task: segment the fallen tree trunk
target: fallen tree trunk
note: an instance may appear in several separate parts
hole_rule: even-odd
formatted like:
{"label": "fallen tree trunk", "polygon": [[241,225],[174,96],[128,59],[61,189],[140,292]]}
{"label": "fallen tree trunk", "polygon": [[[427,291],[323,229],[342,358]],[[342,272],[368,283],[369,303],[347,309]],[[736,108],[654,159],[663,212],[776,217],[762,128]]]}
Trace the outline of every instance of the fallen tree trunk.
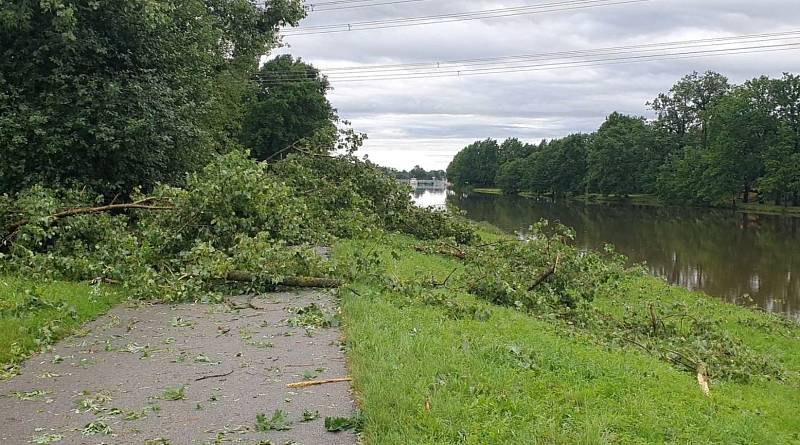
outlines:
{"label": "fallen tree trunk", "polygon": [[[340,287],[342,283],[338,280],[333,278],[319,277],[296,276],[294,277],[287,277],[280,281],[277,285],[292,287],[313,288],[336,288]],[[226,276],[224,280],[240,282],[251,282],[255,281],[259,278],[252,273],[241,271],[231,271]]]}

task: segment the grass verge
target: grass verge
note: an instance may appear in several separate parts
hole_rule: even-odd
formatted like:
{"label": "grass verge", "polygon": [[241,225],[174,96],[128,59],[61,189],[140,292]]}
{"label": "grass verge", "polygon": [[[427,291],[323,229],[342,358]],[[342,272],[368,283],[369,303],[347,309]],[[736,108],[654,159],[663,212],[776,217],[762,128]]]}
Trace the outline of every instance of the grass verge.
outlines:
{"label": "grass verge", "polygon": [[501,189],[497,188],[473,188],[471,191],[475,193],[481,194],[498,195],[502,195],[503,193]]}
{"label": "grass verge", "polygon": [[[608,196],[593,193],[588,195],[582,194],[570,196],[570,200],[577,201],[589,204],[616,204],[665,207],[673,205],[661,202],[656,196],[644,194],[630,195],[625,197],[615,196]],[[800,216],[800,207],[794,206],[780,206],[772,204],[758,203],[739,203],[736,212],[771,215],[781,215]],[[496,188],[475,188],[471,190],[473,193],[489,195],[503,195],[502,189]],[[530,198],[535,197],[531,193],[521,192],[519,196]],[[684,207],[699,207],[687,205]],[[718,207],[728,209],[731,207]],[[550,195],[544,195],[546,198]]]}
{"label": "grass verge", "polygon": [[122,292],[106,287],[95,287],[85,284],[66,282],[57,282],[43,283],[15,276],[0,276],[0,373],[0,377],[12,375],[17,365],[32,353],[72,333],[84,323],[99,316],[124,299]]}
{"label": "grass verge", "polygon": [[[758,379],[745,383],[712,380],[710,398],[702,394],[696,377],[634,347],[601,345],[593,335],[561,323],[481,301],[454,286],[433,288],[420,300],[381,284],[381,279],[431,276],[440,283],[459,265],[458,259],[416,251],[414,239],[393,235],[379,241],[344,241],[335,248],[335,257],[341,261],[360,252],[377,252],[385,268],[384,277],[363,278],[352,286],[355,292],[342,291],[342,303],[352,374],[365,416],[364,437],[367,444],[640,444],[660,443],[703,444],[715,443],[746,444],[800,443],[800,419],[796,414],[800,393],[795,383]],[[633,274],[623,280],[625,300],[600,298],[594,303],[609,313],[624,314],[627,306],[655,301],[685,304],[690,311],[703,311],[719,321],[726,333],[796,373],[800,368],[800,328],[784,319],[719,302],[706,296],[670,286],[658,279]],[[450,282],[461,279],[457,271]]]}

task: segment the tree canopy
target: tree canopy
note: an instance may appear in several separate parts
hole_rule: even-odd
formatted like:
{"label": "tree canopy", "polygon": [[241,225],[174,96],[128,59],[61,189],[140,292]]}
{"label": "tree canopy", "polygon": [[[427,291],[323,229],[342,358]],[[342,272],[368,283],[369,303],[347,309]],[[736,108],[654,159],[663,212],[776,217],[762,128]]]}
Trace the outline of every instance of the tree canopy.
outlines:
{"label": "tree canopy", "polygon": [[458,153],[449,165],[447,169],[447,175],[453,183],[477,186],[489,186],[494,185],[496,176],[499,166],[500,147],[495,139],[487,139],[482,141],[478,141],[466,147]]}
{"label": "tree canopy", "polygon": [[418,179],[427,180],[437,179],[442,180],[446,178],[447,176],[446,172],[442,170],[426,170],[418,165],[416,165],[410,170],[399,170],[387,167],[380,167],[384,172],[393,177],[406,180],[414,178]]}
{"label": "tree canopy", "polygon": [[305,14],[301,0],[270,1],[266,7],[247,0],[129,0],[109,3],[90,0],[22,0],[0,4],[0,158],[0,189],[13,192],[40,182],[52,186],[83,184],[108,193],[126,192],[138,185],[150,190],[157,182],[179,183],[186,173],[204,166],[214,153],[229,151],[243,112],[242,97],[249,89],[249,78],[257,68],[258,57],[278,42],[277,27],[296,24]]}
{"label": "tree canopy", "polygon": [[[534,145],[510,138],[499,145],[491,140],[475,142],[456,155],[448,170],[452,181],[459,185],[499,186],[509,193],[525,192],[556,197],[587,192],[621,196],[644,193],[655,194],[664,201],[716,205],[748,202],[755,197],[761,201],[770,200],[777,204],[800,204],[800,76],[787,73],[780,78],[759,77],[738,85],[731,85],[725,76],[715,72],[694,73],[681,78],[668,92],[660,94],[649,104],[655,113],[654,120],[612,112],[596,132],[587,135],[575,134]],[[484,147],[496,147],[496,160],[486,151]],[[486,175],[496,171],[493,183]]]}
{"label": "tree canopy", "polygon": [[287,153],[292,144],[305,142],[304,146],[309,146],[316,150],[331,150],[337,141],[337,129],[335,123],[338,119],[335,111],[327,99],[326,94],[330,87],[328,82],[316,68],[288,55],[281,55],[267,62],[257,73],[260,80],[253,95],[249,98],[240,141],[250,149],[255,159],[264,160]]}

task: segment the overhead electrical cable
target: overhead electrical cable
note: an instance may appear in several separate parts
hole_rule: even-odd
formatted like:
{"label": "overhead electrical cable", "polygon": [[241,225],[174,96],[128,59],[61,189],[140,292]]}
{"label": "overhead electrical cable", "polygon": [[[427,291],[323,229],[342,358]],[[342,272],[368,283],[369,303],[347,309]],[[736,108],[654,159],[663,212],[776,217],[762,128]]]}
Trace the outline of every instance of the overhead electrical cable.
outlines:
{"label": "overhead electrical cable", "polygon": [[[377,81],[499,74],[614,64],[710,56],[793,50],[800,49],[800,30],[793,41],[785,42],[791,37],[783,36],[770,39],[762,38],[745,42],[740,42],[737,46],[730,43],[711,43],[703,46],[675,47],[678,42],[669,42],[662,48],[644,51],[633,51],[625,53],[605,53],[601,50],[586,50],[587,54],[579,57],[565,57],[562,53],[551,53],[551,58],[544,54],[534,64],[528,59],[513,63],[507,62],[489,66],[469,65],[459,68],[449,67],[431,70],[429,65],[422,69],[413,69],[405,72],[363,71],[355,73],[349,72],[326,75],[331,82]],[[255,79],[266,85],[309,80],[306,76],[279,77],[261,77]],[[477,62],[481,59],[471,59]]]}
{"label": "overhead electrical cable", "polygon": [[345,23],[299,27],[284,30],[284,36],[295,36],[379,29],[447,23],[461,21],[489,19],[546,13],[618,5],[649,2],[653,0],[571,0],[539,4],[460,13],[454,13],[426,16],[364,21]]}
{"label": "overhead electrical cable", "polygon": [[322,4],[318,3],[310,3],[306,5],[306,9],[310,12],[318,12],[333,11],[355,9],[373,7],[397,5],[398,4],[415,3],[429,0],[393,0],[381,2],[374,2],[374,0],[370,0],[370,3],[347,4],[338,6],[335,5],[327,6],[327,3]]}
{"label": "overhead electrical cable", "polygon": [[[635,57],[639,58],[663,56],[665,51],[686,51],[692,49],[700,49],[696,53],[715,51],[761,48],[766,46],[752,46],[756,44],[779,44],[788,42],[792,44],[800,43],[800,30],[776,33],[759,34],[703,39],[588,49],[497,57],[466,59],[436,62],[349,67],[317,68],[325,73],[330,80],[351,79],[366,77],[377,79],[388,77],[405,77],[411,75],[444,74],[455,74],[517,68],[527,68],[531,62],[548,62],[560,64],[602,60],[609,58]],[[269,76],[259,75],[257,79],[270,81],[301,80],[309,76],[305,74],[292,74],[281,76]],[[751,45],[744,48],[740,45]],[[676,53],[665,53],[669,55]]]}
{"label": "overhead electrical cable", "polygon": [[755,34],[677,41],[596,48],[516,55],[481,58],[463,59],[429,62],[419,62],[395,64],[381,64],[357,66],[350,66],[316,67],[328,74],[334,75],[341,72],[376,71],[394,71],[400,69],[426,69],[434,67],[438,68],[453,65],[466,65],[490,63],[519,60],[534,60],[544,57],[579,55],[589,55],[599,53],[630,50],[645,50],[653,48],[669,47],[715,43],[723,44],[728,43],[736,43],[742,40],[754,41],[760,41],[765,38],[769,40],[773,38],[800,38],[800,30],[782,32]]}
{"label": "overhead electrical cable", "polygon": [[670,60],[674,58],[691,58],[712,55],[721,55],[740,54],[758,52],[766,52],[778,50],[800,49],[800,42],[795,43],[738,48],[730,48],[711,50],[705,50],[681,53],[660,54],[618,57],[583,61],[563,62],[556,62],[543,64],[523,65],[514,67],[492,68],[464,70],[455,70],[447,72],[421,73],[401,77],[397,75],[380,77],[376,76],[368,76],[337,78],[332,80],[349,82],[363,80],[397,80],[421,78],[446,77],[534,71],[547,69],[564,68],[579,66],[614,64],[618,62],[633,61]]}
{"label": "overhead electrical cable", "polygon": [[330,5],[353,4],[373,3],[377,0],[332,0],[330,1],[314,1],[306,2],[306,7],[326,6]]}
{"label": "overhead electrical cable", "polygon": [[[388,77],[370,77],[336,78],[327,80],[335,83],[404,80],[441,78],[450,77],[464,77],[480,75],[505,74],[512,73],[542,71],[570,68],[588,67],[669,60],[686,59],[710,56],[732,55],[796,50],[800,50],[800,42],[794,44],[776,45],[767,47],[745,48],[736,48],[704,51],[700,52],[668,54],[585,61],[533,65],[511,69],[497,69],[493,71],[483,71],[479,72],[467,71],[456,71],[452,73],[444,73]],[[302,79],[298,80],[255,80],[265,85],[304,81],[309,79]]]}

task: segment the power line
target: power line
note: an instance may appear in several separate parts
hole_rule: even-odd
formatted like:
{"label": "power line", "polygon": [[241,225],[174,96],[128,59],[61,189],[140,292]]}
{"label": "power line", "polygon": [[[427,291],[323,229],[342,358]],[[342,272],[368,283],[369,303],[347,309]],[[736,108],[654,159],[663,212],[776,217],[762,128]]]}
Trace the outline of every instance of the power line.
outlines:
{"label": "power line", "polygon": [[[332,80],[367,78],[374,80],[386,78],[408,78],[408,76],[478,73],[495,71],[499,69],[509,69],[537,67],[542,65],[530,65],[531,62],[557,64],[593,62],[625,57],[629,58],[634,57],[642,58],[663,56],[666,51],[686,52],[691,49],[700,49],[701,52],[759,48],[764,46],[751,46],[756,44],[778,44],[788,41],[800,39],[800,30],[783,32],[656,43],[532,54],[499,57],[464,59],[442,62],[363,66],[359,67],[319,68]],[[283,81],[302,80],[310,77],[304,74],[290,74],[273,76],[258,75],[262,81]],[[750,46],[744,47],[730,47],[736,44]]]}
{"label": "power line", "polygon": [[575,50],[482,58],[465,59],[431,62],[422,62],[399,64],[370,65],[350,67],[319,67],[317,68],[333,76],[342,73],[351,73],[356,74],[361,71],[377,72],[382,71],[404,71],[435,68],[445,68],[449,66],[465,66],[486,64],[519,62],[560,56],[567,57],[575,57],[600,53],[612,53],[630,50],[640,50],[644,51],[661,49],[670,47],[701,46],[714,43],[719,44],[735,43],[744,40],[755,42],[768,41],[778,39],[800,38],[800,30],[783,32],[745,35],[736,36],[643,44]]}
{"label": "power line", "polygon": [[361,77],[332,79],[341,82],[373,81],[380,80],[399,80],[444,77],[462,77],[480,75],[541,71],[545,70],[608,65],[613,65],[625,63],[668,60],[720,55],[731,55],[800,49],[800,42],[795,43],[754,47],[707,50],[682,53],[659,54],[634,56],[584,61],[518,66],[520,67],[479,70],[455,71],[448,73],[442,73],[397,77]]}
{"label": "power line", "polygon": [[308,7],[325,6],[330,5],[351,4],[370,3],[376,0],[332,0],[330,1],[318,1],[306,2]]}
{"label": "power line", "polygon": [[[721,46],[730,46],[716,44],[707,49],[651,54],[634,54],[566,61],[556,58],[549,61],[545,59],[540,63],[509,66],[478,68],[432,72],[414,72],[403,74],[376,74],[358,75],[346,74],[339,77],[328,77],[331,82],[353,82],[425,79],[451,77],[463,77],[479,75],[502,74],[595,66],[692,58],[711,56],[745,54],[793,50],[800,49],[800,41],[788,43],[781,43],[777,41],[771,45],[741,46],[737,47],[715,48]],[[266,85],[271,85],[308,80],[307,78],[261,78],[256,81]]]}
{"label": "power line", "polygon": [[427,16],[365,21],[346,23],[310,26],[291,29],[283,33],[287,36],[296,36],[333,33],[352,31],[381,29],[446,23],[463,21],[499,18],[583,9],[628,4],[648,2],[653,0],[570,0],[532,5],[458,13],[443,14]]}
{"label": "power line", "polygon": [[[386,6],[409,3],[414,3],[429,0],[395,0],[373,3],[362,3],[366,0],[360,0],[357,4],[351,4],[355,2],[344,2],[346,5],[336,6],[335,5],[340,2],[310,3],[306,5],[306,9],[310,12],[319,12],[354,9],[371,7]],[[333,6],[325,6],[332,3]],[[367,0],[371,2],[375,0]]]}
{"label": "power line", "polygon": [[376,20],[336,24],[320,25],[295,28],[285,33],[285,35],[301,35],[377,29],[445,23],[458,21],[475,20],[490,18],[499,18],[578,9],[590,8],[623,4],[648,2],[652,0],[573,0],[549,3],[469,12],[442,14],[427,16]]}

